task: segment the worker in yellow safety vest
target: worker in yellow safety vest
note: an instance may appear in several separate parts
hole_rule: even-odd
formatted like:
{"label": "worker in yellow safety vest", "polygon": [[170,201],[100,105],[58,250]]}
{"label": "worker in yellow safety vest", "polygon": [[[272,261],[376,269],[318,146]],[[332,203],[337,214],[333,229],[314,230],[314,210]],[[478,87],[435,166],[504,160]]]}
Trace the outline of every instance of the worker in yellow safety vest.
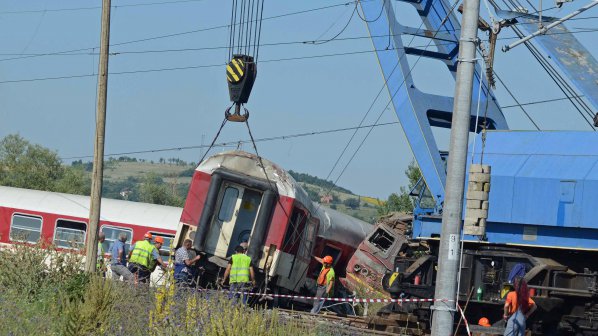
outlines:
{"label": "worker in yellow safety vest", "polygon": [[106,264],[104,259],[105,251],[103,243],[105,242],[105,235],[103,232],[99,232],[98,237],[97,258],[96,268],[99,273],[103,276],[105,276],[106,270]]}
{"label": "worker in yellow safety vest", "polygon": [[136,243],[130,253],[129,258],[129,263],[128,268],[131,273],[135,274],[138,282],[147,283],[149,280],[151,274],[155,268],[156,264],[160,265],[163,270],[165,270],[166,266],[158,252],[164,242],[163,238],[158,236],[154,240],[154,244],[150,243],[153,237],[149,232],[144,235],[144,240]]}
{"label": "worker in yellow safety vest", "polygon": [[229,285],[230,283],[230,292],[229,297],[234,299],[241,297],[239,292],[243,292],[243,304],[247,304],[247,296],[246,291],[251,289],[251,284],[254,288],[256,285],[255,276],[253,268],[251,264],[251,258],[245,254],[246,250],[243,246],[237,246],[235,249],[235,254],[231,256],[229,263],[225,271],[223,282],[230,276]]}
{"label": "worker in yellow safety vest", "polygon": [[311,313],[317,314],[321,310],[324,305],[326,298],[330,297],[334,292],[335,272],[332,267],[333,259],[331,256],[325,256],[324,258],[314,257],[317,261],[323,265],[321,270],[317,279],[316,298],[312,308]]}

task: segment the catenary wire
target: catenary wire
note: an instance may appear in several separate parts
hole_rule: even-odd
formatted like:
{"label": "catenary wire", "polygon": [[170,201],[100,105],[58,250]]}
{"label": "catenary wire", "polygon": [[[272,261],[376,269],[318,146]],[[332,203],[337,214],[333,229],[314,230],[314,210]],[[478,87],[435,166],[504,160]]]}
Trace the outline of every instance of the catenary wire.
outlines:
{"label": "catenary wire", "polygon": [[[385,49],[383,50],[366,50],[349,52],[304,56],[273,59],[261,61],[263,63],[290,61],[312,59],[332,57],[352,55],[365,54],[380,51],[388,51]],[[224,64],[211,64],[209,65],[200,65],[176,67],[134,70],[129,71],[111,72],[108,74],[113,75],[118,75],[142,73],[146,73],[170,71],[185,70],[192,69],[207,68],[222,67]],[[79,78],[96,76],[93,74],[81,74],[77,75],[73,75],[49,77],[22,79],[0,81],[0,84],[43,81]],[[392,51],[393,49],[387,49]]]}
{"label": "catenary wire", "polygon": [[356,1],[355,7],[346,23],[340,31],[335,35],[329,39],[324,40],[320,42],[314,42],[311,44],[317,44],[315,45],[328,43],[332,41],[333,41],[337,38],[347,29],[353,18],[357,10],[358,1],[357,3]]}
{"label": "catenary wire", "polygon": [[[532,105],[541,104],[553,102],[567,100],[571,98],[569,97],[560,97],[562,98],[557,98],[541,100],[527,102],[518,104],[501,106],[502,109],[506,109],[524,106]],[[578,98],[582,98],[586,96],[584,95],[579,95],[575,97]]]}
{"label": "catenary wire", "polygon": [[[142,54],[197,51],[227,49],[230,46],[214,46],[212,47],[184,48],[174,49],[135,50],[125,51],[111,51],[109,55],[113,56],[131,54]],[[54,53],[50,52],[40,53],[30,53],[22,54],[23,58],[28,57],[53,56],[81,56],[98,55],[98,52],[81,52],[87,50],[94,50],[99,48],[91,48],[77,49],[70,52],[62,52]],[[303,40],[280,42],[265,43],[260,45],[269,47],[273,46],[298,45],[304,44],[307,45],[317,45],[326,40],[315,39],[317,40]],[[569,34],[576,34],[598,32],[598,28],[586,28],[572,27],[577,31],[563,32],[548,32],[542,36]],[[355,40],[366,39],[381,37],[392,37],[402,35],[400,34],[385,34],[383,35],[362,36],[338,38],[334,39],[335,42]],[[509,37],[500,37],[496,39],[499,41],[503,41],[519,39],[516,35]],[[0,56],[17,56],[22,55],[19,53],[0,53]],[[445,42],[437,42],[438,45],[451,45],[456,42],[451,41]],[[414,34],[405,33],[405,35],[410,35],[428,38],[432,38],[427,36]],[[425,47],[425,44],[420,46],[414,46],[411,48],[416,48]],[[5,60],[18,59],[12,58],[10,59],[0,59],[0,61]],[[445,41],[444,39],[434,38],[436,40]],[[225,26],[229,27],[230,25]]]}
{"label": "catenary wire", "polygon": [[498,75],[496,71],[493,71],[494,75],[505,89],[511,97],[515,102],[517,104],[514,106],[518,106],[527,117],[537,130],[540,130],[540,128],[537,124],[525,109],[522,104],[520,104],[518,100],[509,88],[503,81],[501,77],[499,76]]}
{"label": "catenary wire", "polygon": [[[132,40],[111,44],[110,47],[143,42],[191,34],[201,32],[225,28],[230,27],[227,23],[226,25],[221,25],[203,28],[187,31],[149,37],[141,39]],[[332,5],[325,6],[304,10],[286,13],[263,18],[263,20],[268,20],[277,19],[290,16],[303,14],[343,6],[353,5],[354,1],[350,1]],[[59,51],[33,56],[14,57],[12,58],[0,59],[0,61],[5,61],[44,56],[74,52],[89,50],[96,47],[88,47],[86,48],[82,48]]]}
{"label": "catenary wire", "polygon": [[[154,40],[173,37],[190,34],[230,27],[230,25],[218,25],[194,30],[156,36],[140,39],[127,41],[119,43],[111,44],[111,47],[121,45],[144,42]],[[93,49],[97,49],[97,47],[89,47],[85,48],[82,48],[67,50],[43,53],[29,54],[17,57],[0,59],[0,61],[6,61],[45,56],[51,56],[65,54],[70,54]],[[273,16],[264,18],[262,20],[267,20],[296,15],[343,6],[347,6],[359,2],[367,2],[363,0],[357,0],[355,1],[345,2],[333,5],[325,6],[311,9],[288,13]],[[598,17],[580,17],[571,19],[568,21],[596,18]],[[515,25],[534,24],[532,23],[518,23]],[[258,34],[258,45],[259,43],[261,34]],[[263,14],[263,1],[261,13]],[[544,34],[548,36],[552,34]],[[360,37],[363,38],[370,38],[368,37]],[[262,19],[260,15],[260,22]],[[459,28],[454,31],[460,30]],[[260,23],[260,29],[261,27],[261,21]]]}
{"label": "catenary wire", "polygon": [[[68,12],[90,10],[98,10],[102,8],[102,6],[92,6],[88,7],[61,8],[51,9],[24,10],[18,11],[6,11],[0,12],[0,15],[17,14],[47,13],[58,12]],[[116,9],[116,8],[139,7],[146,6],[167,5],[184,3],[201,2],[206,0],[173,0],[175,1],[170,1],[147,3],[128,4],[120,5],[112,5],[111,8]]]}
{"label": "catenary wire", "polygon": [[[259,138],[255,139],[255,142],[266,142],[280,140],[284,140],[303,137],[343,132],[362,128],[379,127],[400,124],[396,121],[394,122],[390,122],[357,126],[333,129],[318,131],[311,131],[307,132],[284,135]],[[124,155],[139,154],[163,152],[184,150],[209,148],[210,146],[215,147],[227,147],[236,146],[239,144],[243,144],[250,143],[250,140],[236,140],[232,141],[216,143],[209,146],[207,145],[200,145],[182,146],[133,151],[105,154],[105,157]],[[71,160],[89,158],[93,158],[93,155],[83,155],[79,156],[64,157],[60,160]]]}
{"label": "catenary wire", "polygon": [[[380,11],[376,18],[371,20],[367,20],[365,17],[365,15],[362,16],[359,12],[358,8],[357,11],[358,16],[363,22],[370,23],[377,21],[382,16],[384,9],[385,4],[386,6],[386,1],[388,0],[383,0]],[[360,1],[361,0],[357,0],[356,7],[357,9],[357,5]]]}
{"label": "catenary wire", "polygon": [[[262,63],[300,60],[331,57],[353,55],[362,54],[397,49],[395,48],[389,48],[391,49],[357,51],[338,53],[294,57],[266,60]],[[224,63],[222,64],[199,65],[179,67],[175,67],[151,69],[132,70],[130,71],[112,72],[111,75],[118,75],[142,73],[146,73],[172,71],[204,68],[222,67]],[[96,74],[76,74],[74,75],[66,75],[46,77],[29,78],[0,81],[0,84],[18,83],[69,79],[92,77]],[[598,29],[592,30],[592,32],[598,31]],[[518,37],[508,38],[511,39]]]}

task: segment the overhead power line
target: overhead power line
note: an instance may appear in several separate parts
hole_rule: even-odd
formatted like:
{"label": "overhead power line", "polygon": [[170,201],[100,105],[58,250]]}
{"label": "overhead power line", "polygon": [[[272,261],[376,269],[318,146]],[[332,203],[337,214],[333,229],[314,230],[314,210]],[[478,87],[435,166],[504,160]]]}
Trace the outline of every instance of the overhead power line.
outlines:
{"label": "overhead power line", "polygon": [[[283,140],[302,137],[342,132],[352,130],[357,130],[363,128],[370,128],[397,124],[400,123],[396,121],[394,122],[378,123],[367,125],[326,130],[320,131],[316,131],[269,137],[254,139],[257,142],[263,142],[279,140]],[[193,145],[189,146],[184,146],[163,148],[143,150],[105,154],[105,157],[124,155],[152,153],[183,150],[207,148],[211,146],[208,145]],[[212,145],[212,147],[229,147],[241,144],[251,143],[251,140],[237,140],[233,141],[223,142]],[[94,155],[85,155],[83,156],[78,156],[59,158],[62,160],[70,160],[92,158]]]}
{"label": "overhead power line", "polygon": [[523,103],[511,105],[501,106],[502,109],[514,108],[516,107],[532,105],[541,104],[559,101],[568,100],[572,98],[581,98],[585,96],[583,95],[577,95],[573,97],[565,97],[549,99],[534,101]]}
{"label": "overhead power line", "polygon": [[[302,60],[311,59],[333,57],[363,54],[372,53],[380,51],[394,50],[392,49],[385,49],[383,50],[368,50],[348,52],[337,53],[317,55],[303,56],[264,60],[260,61],[260,63],[266,63],[288,61]],[[200,65],[178,67],[134,70],[129,71],[111,72],[108,75],[119,75],[143,73],[161,72],[172,71],[206,68],[222,67],[226,65],[224,63],[220,64]],[[70,75],[50,77],[31,78],[0,81],[0,84],[31,82],[54,80],[70,79],[88,77],[95,77],[97,74],[80,74],[76,75]]]}
{"label": "overhead power line", "polygon": [[[221,25],[187,31],[168,34],[154,36],[140,39],[132,40],[111,44],[110,47],[118,46],[155,40],[180,36],[191,34],[218,29],[228,28],[231,26],[227,24],[225,25]],[[263,18],[263,20],[270,20],[285,17],[313,12],[342,6],[346,6],[356,3],[353,1],[325,6],[304,10],[286,13]],[[0,59],[0,61],[6,61],[37,57],[62,54],[96,49],[99,47],[86,47],[88,48],[83,48],[51,52],[44,54],[29,56],[24,56]]]}
{"label": "overhead power line", "polygon": [[[262,63],[301,60],[307,59],[322,58],[370,53],[381,51],[395,50],[398,48],[388,48],[390,49],[378,50],[371,50],[344,52],[338,53],[294,57],[266,60],[259,61]],[[112,75],[117,75],[143,73],[171,71],[205,68],[219,67],[224,66],[224,62],[223,64],[199,65],[180,67],[175,67],[151,69],[146,69],[125,71],[110,73]],[[80,78],[96,76],[96,74],[79,74],[75,75],[67,75],[48,77],[31,78],[0,81],[1,84],[42,81]],[[162,52],[175,51],[205,50],[203,48],[186,48],[186,49],[142,51],[120,52],[116,52],[112,54]],[[598,32],[598,28],[582,31],[570,32],[573,34],[577,33]],[[287,42],[273,43],[268,45],[279,45],[295,43],[305,43],[305,41],[300,42]],[[504,38],[499,38],[498,40],[516,39],[519,37],[506,37]],[[229,47],[207,47],[208,49],[212,48],[225,49]],[[557,35],[562,33],[558,33],[546,34],[544,35]],[[412,48],[427,47],[425,46],[415,46]],[[346,38],[350,40],[355,38]],[[45,56],[50,54],[41,54]],[[453,44],[448,42],[445,44]],[[96,53],[91,54],[96,56]],[[432,36],[430,40],[434,39]]]}
{"label": "overhead power line", "polygon": [[[61,8],[49,9],[19,10],[21,11],[6,11],[0,12],[0,15],[17,14],[47,13],[58,12],[69,12],[91,10],[100,10],[103,6],[89,6],[87,7]],[[185,3],[201,2],[206,0],[175,0],[173,1],[169,1],[146,3],[127,4],[119,5],[115,5],[111,6],[112,9],[132,7],[152,6],[161,5],[165,5]]]}
{"label": "overhead power line", "polygon": [[[5,61],[46,56],[87,56],[98,55],[98,52],[92,51],[98,48],[85,48],[81,49],[75,49],[70,51],[54,52],[30,53],[0,53],[0,56],[19,56],[17,57],[0,59],[0,62]],[[318,45],[327,42],[337,42],[357,40],[385,37],[394,37],[398,34],[385,34],[383,35],[344,37],[338,37],[332,40],[323,39],[309,40],[286,41],[267,43],[261,43],[260,46],[265,47],[297,45]],[[128,50],[118,51],[111,51],[110,56],[160,53],[190,52],[228,49],[228,46],[211,46],[206,47],[169,49]],[[583,28],[573,27],[574,31],[566,32],[548,32],[542,36],[559,35],[570,33],[574,35],[584,33],[597,32],[598,28]],[[145,41],[154,38],[150,38],[114,44],[110,46],[115,46]],[[194,32],[206,31],[221,28],[229,26],[216,26],[202,29]],[[519,37],[514,36],[510,37],[500,37],[496,39],[502,41],[519,39]],[[451,45],[455,42],[438,42],[437,45]],[[421,45],[419,46],[414,46],[411,48],[421,48],[426,46]],[[431,37],[422,35],[421,37],[435,39]],[[167,35],[163,35],[159,38],[165,38]],[[168,36],[177,36],[172,34]],[[421,32],[426,32],[422,29]]]}
{"label": "overhead power line", "polygon": [[[180,32],[149,37],[140,39],[132,40],[111,44],[111,47],[149,41],[180,36],[219,29],[229,28],[231,25],[219,25],[215,26]],[[11,55],[16,55],[19,57],[14,57],[2,59],[0,61],[6,61],[23,59],[46,56],[67,55],[91,55],[94,53],[77,53],[79,52],[98,49],[98,47],[88,47],[75,49],[43,53],[27,54],[2,54],[6,56]],[[263,20],[269,20],[323,10],[337,7],[346,6],[353,4],[357,4],[359,0],[351,1],[299,11],[272,16],[264,18]],[[144,4],[135,4],[119,6],[113,6],[116,7],[154,5],[194,1],[204,1],[202,0],[180,0],[182,1],[159,2]],[[335,38],[330,40],[340,41],[344,40],[372,38],[369,36],[365,37],[345,38]],[[324,40],[316,40],[312,41],[301,41],[301,43],[310,44],[321,44]],[[588,19],[593,17],[582,17],[580,18],[573,18],[568,21],[578,19]],[[102,8],[98,6],[96,7],[86,7],[80,9],[87,9]],[[509,38],[499,38],[499,40],[516,39],[513,37]],[[596,31],[594,29],[580,32],[587,32]],[[195,49],[187,48],[183,51],[189,51]],[[517,23],[517,25],[528,24],[533,23]],[[118,54],[131,53],[135,52],[121,52]],[[219,49],[223,47],[213,47],[213,49]],[[282,43],[273,45],[282,45]],[[547,35],[554,35],[549,33]]]}

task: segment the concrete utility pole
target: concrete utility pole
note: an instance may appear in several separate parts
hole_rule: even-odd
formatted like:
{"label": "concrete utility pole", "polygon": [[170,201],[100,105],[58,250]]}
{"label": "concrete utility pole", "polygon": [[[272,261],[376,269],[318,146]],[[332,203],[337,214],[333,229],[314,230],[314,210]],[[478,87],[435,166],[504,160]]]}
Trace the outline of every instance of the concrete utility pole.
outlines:
{"label": "concrete utility pole", "polygon": [[453,111],[444,207],[443,205],[442,230],[439,255],[438,270],[436,279],[435,300],[446,299],[453,301],[434,303],[432,321],[432,336],[453,335],[453,331],[458,270],[459,264],[460,233],[461,227],[467,152],[469,132],[473,79],[475,64],[478,19],[479,15],[479,0],[464,0],[458,64]]}
{"label": "concrete utility pole", "polygon": [[98,231],[100,215],[103,178],[104,148],[107,91],[109,47],[110,23],[111,0],[103,0],[102,10],[101,27],[100,57],[99,62],[97,94],[96,123],[96,129],[94,151],[93,173],[92,180],[90,210],[87,238],[85,271],[90,273],[95,271],[96,267],[98,240]]}

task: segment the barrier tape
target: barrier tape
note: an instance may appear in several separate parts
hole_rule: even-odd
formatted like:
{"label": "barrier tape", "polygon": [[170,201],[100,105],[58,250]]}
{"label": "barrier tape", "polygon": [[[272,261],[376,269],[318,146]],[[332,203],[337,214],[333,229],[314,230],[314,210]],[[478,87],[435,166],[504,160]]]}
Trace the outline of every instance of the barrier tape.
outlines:
{"label": "barrier tape", "polygon": [[471,333],[468,322],[461,307],[457,303],[457,307],[461,315],[465,325],[467,332],[468,335],[471,336]]}
{"label": "barrier tape", "polygon": [[[356,298],[325,298],[326,301],[342,302],[363,303],[405,303],[428,302],[454,302],[454,300],[442,299],[378,299]],[[261,293],[233,291],[227,290],[221,290],[221,292],[232,294],[246,295],[251,296],[264,296],[284,298],[294,299],[313,300],[318,300],[325,299],[319,297],[294,295],[278,294],[270,293],[272,294]],[[207,289],[202,291],[208,291]]]}

